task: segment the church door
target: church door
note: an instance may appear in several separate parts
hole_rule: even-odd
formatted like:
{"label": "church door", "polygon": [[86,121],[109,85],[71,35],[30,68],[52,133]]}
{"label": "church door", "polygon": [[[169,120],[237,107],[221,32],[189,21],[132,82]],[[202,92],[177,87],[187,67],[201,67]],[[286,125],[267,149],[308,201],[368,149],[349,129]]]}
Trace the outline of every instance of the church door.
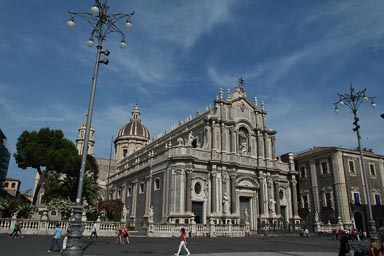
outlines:
{"label": "church door", "polygon": [[250,206],[251,208],[250,199],[252,198],[248,197],[240,197],[239,202],[240,200],[240,224],[245,224],[245,219],[246,215],[245,213],[247,210],[248,222],[250,222],[251,218],[251,211],[252,213]]}
{"label": "church door", "polygon": [[363,217],[361,213],[362,212],[355,212],[354,215],[355,224],[357,229],[362,230],[366,230],[364,226],[364,222]]}
{"label": "church door", "polygon": [[194,213],[195,217],[195,222],[198,224],[202,224],[203,222],[203,202],[192,202],[192,212]]}

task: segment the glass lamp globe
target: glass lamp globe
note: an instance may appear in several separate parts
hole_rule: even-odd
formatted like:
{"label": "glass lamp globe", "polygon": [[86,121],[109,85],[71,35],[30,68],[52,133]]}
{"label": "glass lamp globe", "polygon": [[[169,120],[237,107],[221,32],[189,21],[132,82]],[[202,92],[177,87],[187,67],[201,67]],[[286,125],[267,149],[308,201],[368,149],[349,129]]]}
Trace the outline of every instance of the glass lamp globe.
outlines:
{"label": "glass lamp globe", "polygon": [[121,49],[125,49],[127,45],[125,41],[123,39],[120,43],[120,47]]}
{"label": "glass lamp globe", "polygon": [[125,26],[127,30],[131,29],[132,25],[132,23],[128,20],[125,24]]}
{"label": "glass lamp globe", "polygon": [[69,28],[73,28],[75,26],[75,22],[73,20],[69,20],[67,21],[67,25]]}
{"label": "glass lamp globe", "polygon": [[90,39],[90,40],[87,41],[88,48],[89,46],[90,48],[93,47],[94,43],[94,41]]}
{"label": "glass lamp globe", "polygon": [[95,16],[99,15],[99,8],[97,6],[93,6],[91,9],[91,13]]}

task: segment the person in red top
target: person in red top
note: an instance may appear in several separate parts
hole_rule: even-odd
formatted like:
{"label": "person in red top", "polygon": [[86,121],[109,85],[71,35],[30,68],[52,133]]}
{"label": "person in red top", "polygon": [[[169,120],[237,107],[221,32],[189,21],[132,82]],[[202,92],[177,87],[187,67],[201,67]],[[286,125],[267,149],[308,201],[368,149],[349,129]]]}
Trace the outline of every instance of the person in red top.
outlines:
{"label": "person in red top", "polygon": [[186,246],[187,242],[186,240],[185,229],[183,228],[181,228],[180,233],[181,233],[180,238],[180,242],[178,251],[175,255],[175,256],[179,256],[179,254],[182,248],[183,247],[185,251],[186,251],[188,256],[190,256],[190,253]]}

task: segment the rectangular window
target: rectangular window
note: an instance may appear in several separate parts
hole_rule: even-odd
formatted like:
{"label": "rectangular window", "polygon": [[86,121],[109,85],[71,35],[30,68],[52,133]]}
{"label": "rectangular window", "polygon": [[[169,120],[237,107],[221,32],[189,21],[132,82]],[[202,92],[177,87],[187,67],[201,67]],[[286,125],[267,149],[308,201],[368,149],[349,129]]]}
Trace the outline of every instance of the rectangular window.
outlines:
{"label": "rectangular window", "polygon": [[354,192],[353,195],[354,197],[354,201],[356,205],[360,205],[360,196],[358,192]]}
{"label": "rectangular window", "polygon": [[300,176],[303,178],[307,177],[306,176],[306,172],[305,167],[300,167]]}
{"label": "rectangular window", "polygon": [[356,174],[356,173],[354,165],[354,161],[350,161],[352,160],[348,161],[349,168],[349,172],[352,174]]}
{"label": "rectangular window", "polygon": [[376,194],[375,197],[376,205],[379,206],[381,205],[381,200],[380,195]]}
{"label": "rectangular window", "polygon": [[325,193],[325,203],[327,207],[331,207],[332,205],[332,196],[330,192],[326,192],[328,193]]}
{"label": "rectangular window", "polygon": [[373,164],[369,164],[369,167],[371,176],[376,176],[375,165]]}
{"label": "rectangular window", "polygon": [[321,173],[324,174],[325,174],[329,173],[328,168],[328,163],[326,162],[322,162],[321,165]]}

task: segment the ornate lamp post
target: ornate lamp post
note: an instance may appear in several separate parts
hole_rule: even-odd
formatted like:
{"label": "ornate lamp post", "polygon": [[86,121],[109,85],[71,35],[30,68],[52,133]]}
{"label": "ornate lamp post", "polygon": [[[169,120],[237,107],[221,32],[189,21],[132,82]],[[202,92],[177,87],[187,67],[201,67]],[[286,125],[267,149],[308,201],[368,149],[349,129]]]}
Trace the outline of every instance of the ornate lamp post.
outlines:
{"label": "ornate lamp post", "polygon": [[339,113],[338,105],[346,106],[351,109],[354,116],[354,126],[353,131],[356,132],[357,137],[363,176],[365,185],[365,190],[367,201],[368,217],[368,228],[371,240],[372,241],[377,241],[378,239],[376,224],[372,213],[371,194],[372,194],[370,189],[366,171],[366,166],[362,149],[361,142],[360,129],[358,113],[358,109],[361,104],[362,103],[370,99],[372,108],[376,108],[376,104],[374,101],[374,97],[368,96],[366,94],[366,89],[356,92],[350,83],[350,93],[340,94],[338,93],[339,100],[334,104],[336,113]]}
{"label": "ornate lamp post", "polygon": [[126,47],[125,38],[125,34],[115,25],[118,21],[124,18],[126,19],[125,26],[128,30],[132,25],[130,20],[134,13],[126,14],[119,13],[115,14],[108,14],[108,6],[106,1],[102,4],[97,0],[95,2],[90,13],[86,12],[76,13],[78,12],[69,12],[70,17],[66,24],[71,28],[75,26],[74,17],[80,17],[85,20],[91,25],[92,29],[89,39],[87,43],[90,48],[94,45],[94,39],[97,39],[97,50],[96,59],[92,81],[92,86],[88,110],[85,135],[82,156],[77,195],[70,222],[71,227],[69,232],[67,249],[63,253],[63,255],[83,255],[80,242],[83,230],[82,219],[82,215],[83,209],[82,202],[83,181],[87,155],[90,130],[90,126],[92,121],[92,117],[94,101],[96,85],[100,63],[107,65],[108,63],[108,58],[101,59],[101,54],[107,56],[111,53],[107,49],[103,50],[102,44],[108,34],[114,32],[121,34],[120,48],[124,49]]}

